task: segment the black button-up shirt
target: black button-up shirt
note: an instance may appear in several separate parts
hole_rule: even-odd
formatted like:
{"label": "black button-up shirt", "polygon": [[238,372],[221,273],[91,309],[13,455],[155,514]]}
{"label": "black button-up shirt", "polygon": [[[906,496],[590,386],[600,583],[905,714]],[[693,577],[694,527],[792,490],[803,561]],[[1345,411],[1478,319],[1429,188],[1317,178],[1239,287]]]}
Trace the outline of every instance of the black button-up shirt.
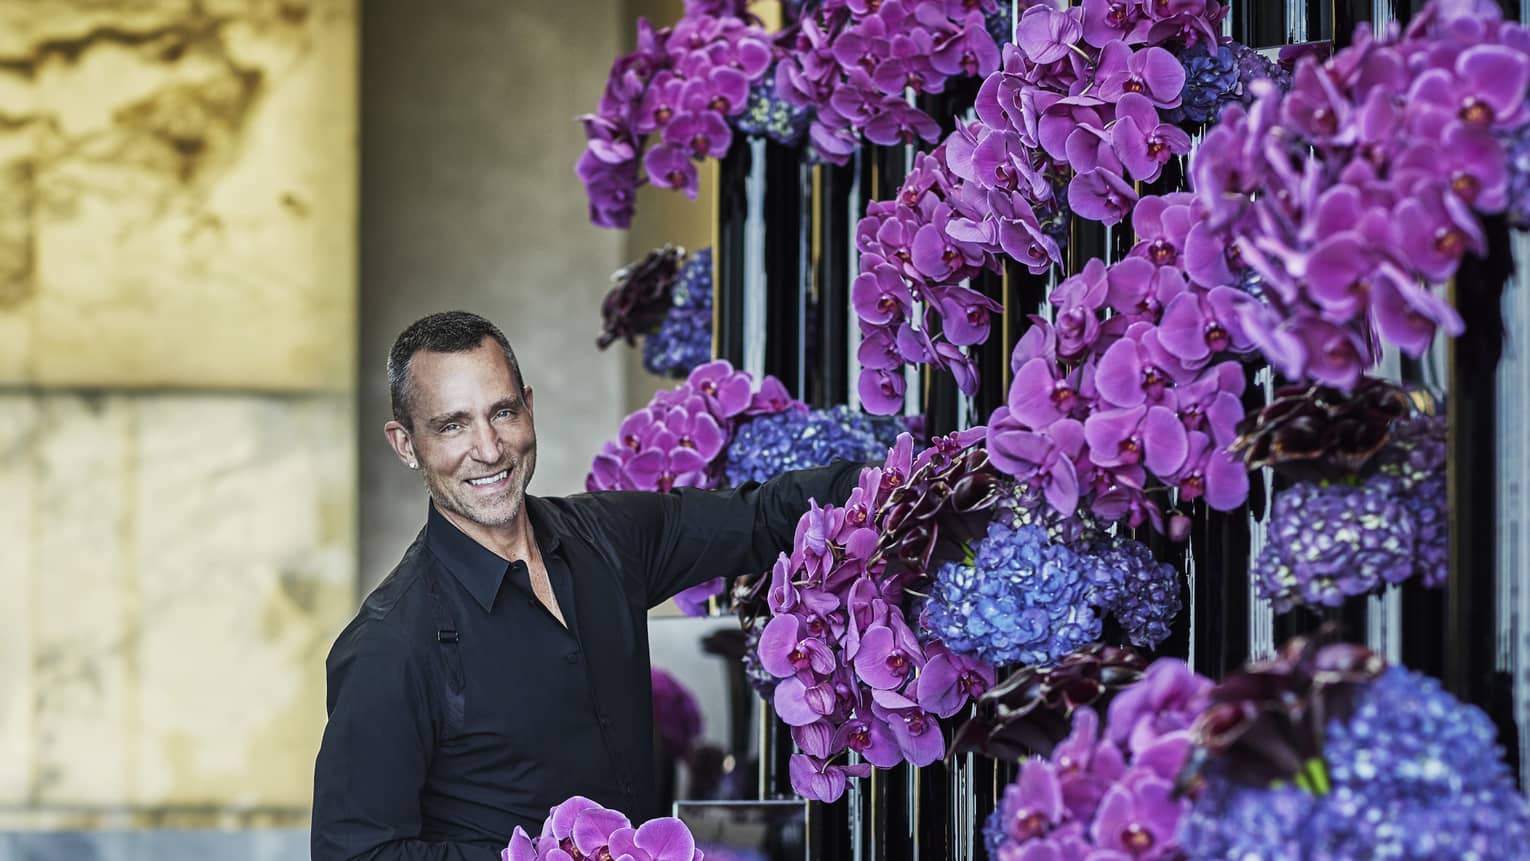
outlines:
{"label": "black button-up shirt", "polygon": [[765,571],[792,542],[796,523],[811,499],[840,503],[855,485],[859,465],[842,462],[730,491],[610,492],[559,498],[526,497],[527,512],[567,629],[533,595],[525,562],[508,562],[469,538],[431,507],[426,526],[393,572],[368,596],[357,616],[340,635],[327,660],[329,720],[317,759],[312,834],[313,861],[352,859],[497,859],[516,825],[536,835],[550,808],[576,793],[623,812],[637,822],[663,813],[656,808],[647,611],[677,592],[713,577]]}

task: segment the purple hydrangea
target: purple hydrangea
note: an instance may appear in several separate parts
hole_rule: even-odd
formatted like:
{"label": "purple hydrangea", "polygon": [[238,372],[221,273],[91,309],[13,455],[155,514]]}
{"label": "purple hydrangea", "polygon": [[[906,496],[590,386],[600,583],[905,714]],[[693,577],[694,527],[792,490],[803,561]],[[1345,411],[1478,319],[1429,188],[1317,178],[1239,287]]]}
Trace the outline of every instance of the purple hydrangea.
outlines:
{"label": "purple hydrangea", "polygon": [[712,360],[712,252],[704,248],[694,253],[682,267],[671,289],[671,307],[655,332],[646,336],[643,345],[643,365],[650,373],[675,378],[683,378],[696,368]]}
{"label": "purple hydrangea", "polygon": [[981,658],[988,663],[1045,666],[1099,638],[1103,624],[1089,603],[1090,585],[1082,575],[1085,564],[1068,546],[1051,542],[1043,529],[1035,526],[1012,528],[997,520],[989,524],[987,537],[976,544],[971,562],[945,564],[939,569],[924,614],[925,626],[954,652]]}
{"label": "purple hydrangea", "polygon": [[1269,526],[1269,540],[1255,563],[1252,574],[1259,593],[1280,613],[1300,604],[1338,606],[1348,597],[1374,592],[1387,583],[1400,583],[1412,573],[1413,521],[1395,494],[1396,481],[1379,476],[1359,485],[1300,483],[1277,495]]}
{"label": "purple hydrangea", "polygon": [[1366,688],[1352,717],[1328,723],[1320,768],[1326,772],[1327,793],[1312,795],[1295,788],[1257,788],[1240,785],[1213,770],[1178,835],[1190,861],[1246,858],[1254,850],[1260,858],[1323,861],[1360,858],[1505,860],[1521,858],[1530,832],[1530,806],[1516,790],[1497,743],[1494,725],[1480,709],[1458,702],[1428,677],[1394,666]]}
{"label": "purple hydrangea", "polygon": [[1416,576],[1426,588],[1441,588],[1448,577],[1448,543],[1445,426],[1444,417],[1425,417],[1397,422],[1387,445],[1375,458],[1376,471],[1356,484],[1319,485],[1302,481],[1277,496],[1269,525],[1269,541],[1256,561],[1252,572],[1258,592],[1282,612],[1298,604],[1337,606],[1350,596],[1369,593]]}

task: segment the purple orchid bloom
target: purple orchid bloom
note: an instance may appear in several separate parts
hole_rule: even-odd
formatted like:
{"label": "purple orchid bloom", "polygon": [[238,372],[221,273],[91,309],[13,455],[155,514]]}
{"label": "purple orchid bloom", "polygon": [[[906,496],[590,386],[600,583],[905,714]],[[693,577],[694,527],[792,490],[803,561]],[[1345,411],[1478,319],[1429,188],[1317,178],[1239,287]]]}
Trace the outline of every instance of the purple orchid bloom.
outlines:
{"label": "purple orchid bloom", "polygon": [[1305,320],[1297,334],[1305,344],[1307,361],[1305,372],[1310,378],[1346,391],[1352,388],[1359,379],[1365,368],[1374,363],[1371,346],[1361,334],[1351,328],[1339,326],[1322,319]]}
{"label": "purple orchid bloom", "polygon": [[1013,418],[1008,407],[999,407],[989,420],[988,452],[991,462],[1001,471],[1018,479],[1040,486],[1049,504],[1064,516],[1071,516],[1077,507],[1081,487],[1088,479],[1079,475],[1078,462],[1086,443],[1083,426],[1074,419],[1057,420],[1038,433]]}
{"label": "purple orchid bloom", "polygon": [[1237,312],[1238,293],[1232,288],[1221,287],[1206,294],[1184,292],[1172,299],[1165,308],[1158,330],[1158,341],[1170,352],[1179,357],[1184,368],[1200,368],[1224,351],[1245,352],[1253,346],[1242,328]]}
{"label": "purple orchid bloom", "polygon": [[832,684],[822,682],[809,686],[797,676],[783,678],[776,688],[773,697],[773,704],[777,714],[787,725],[796,727],[815,723],[834,712],[837,705],[837,697]]}
{"label": "purple orchid bloom", "polygon": [[1250,485],[1246,468],[1213,442],[1211,437],[1199,431],[1191,431],[1188,436],[1186,464],[1178,475],[1171,477],[1172,482],[1179,488],[1181,503],[1204,497],[1208,506],[1219,511],[1232,511],[1246,501]]}
{"label": "purple orchid bloom", "polygon": [[1189,431],[1208,431],[1215,444],[1220,447],[1230,445],[1236,437],[1236,425],[1243,419],[1244,411],[1241,399],[1246,383],[1242,366],[1235,362],[1221,362],[1208,367],[1193,381],[1176,388],[1177,413]]}
{"label": "purple orchid bloom", "polygon": [[863,133],[868,140],[881,145],[910,144],[917,138],[932,143],[938,139],[940,128],[938,123],[927,114],[894,96],[887,96],[882,99],[879,114],[867,123]]}
{"label": "purple orchid bloom", "polygon": [[814,637],[803,637],[801,621],[796,615],[776,615],[766,626],[761,635],[759,649],[761,664],[767,671],[780,678],[796,675],[806,684],[815,681],[815,676],[829,676],[836,666],[833,654],[823,642]]}
{"label": "purple orchid bloom", "polygon": [[1135,51],[1124,42],[1117,40],[1102,46],[1096,73],[1099,86],[1099,97],[1109,102],[1119,103],[1122,96],[1128,93],[1142,94],[1154,105],[1161,108],[1171,108],[1179,106],[1185,79],[1185,70],[1178,60],[1165,49],[1154,46]]}
{"label": "purple orchid bloom", "polygon": [[1078,404],[1078,390],[1072,375],[1059,377],[1055,362],[1039,356],[1025,362],[1015,376],[1008,394],[1007,407],[1010,418],[1029,429],[1042,430],[1059,420],[1072,414]]}
{"label": "purple orchid bloom", "polygon": [[890,727],[904,756],[912,765],[921,767],[936,762],[944,756],[945,744],[937,718],[919,707],[917,703],[891,690],[873,690],[873,712]]}
{"label": "purple orchid bloom", "polygon": [[1107,348],[1097,364],[1094,385],[1105,402],[1120,407],[1134,407],[1145,403],[1156,404],[1163,401],[1176,368],[1166,366],[1173,358],[1164,356],[1169,362],[1160,362],[1149,344],[1149,338],[1156,330],[1148,323],[1137,323],[1130,326],[1124,337]]}
{"label": "purple orchid bloom", "polygon": [[950,652],[933,644],[925,648],[929,659],[915,682],[915,699],[921,708],[941,718],[951,717],[963,708],[968,701],[975,700],[994,686],[995,669],[986,663]]}
{"label": "purple orchid bloom", "polygon": [[905,400],[906,382],[902,374],[886,369],[863,369],[858,379],[857,390],[861,403],[869,413],[879,415],[892,415],[902,410]]}
{"label": "purple orchid bloom", "polygon": [[932,34],[927,30],[916,27],[905,32],[897,33],[890,38],[888,52],[880,58],[872,73],[872,80],[885,95],[900,96],[906,88],[933,93],[939,92],[944,88],[945,76],[937,74],[931,63],[934,47]]}
{"label": "purple orchid bloom", "polygon": [[1126,92],[1116,105],[1116,122],[1112,129],[1111,143],[1122,162],[1136,180],[1147,182],[1156,181],[1166,163],[1174,156],[1189,153],[1191,142],[1188,133],[1173,125],[1159,121],[1157,110],[1147,97],[1135,92]]}
{"label": "purple orchid bloom", "polygon": [[903,757],[896,738],[887,724],[876,715],[868,713],[854,717],[840,726],[836,733],[833,744],[835,749],[848,749],[860,754],[865,761],[878,768],[890,768],[901,762]]}
{"label": "purple orchid bloom", "polygon": [[1407,197],[1398,205],[1395,215],[1401,231],[1404,249],[1410,263],[1432,281],[1440,282],[1450,278],[1465,252],[1481,254],[1485,248],[1485,237],[1477,220],[1456,196],[1434,192]]}
{"label": "purple orchid bloom", "polygon": [[687,383],[705,398],[709,409],[717,416],[728,418],[738,415],[747,409],[751,400],[751,387],[748,375],[733,370],[731,365],[725,360],[718,360],[698,367],[688,376]]}
{"label": "purple orchid bloom", "polygon": [[889,625],[876,625],[865,631],[860,640],[860,647],[854,658],[854,665],[857,675],[872,688],[878,690],[892,690],[901,687],[924,660],[923,654],[913,634],[895,617],[889,617]]}
{"label": "purple orchid bloom", "polygon": [[1016,26],[1016,42],[1026,58],[1038,66],[1045,66],[1065,58],[1083,35],[1083,23],[1078,9],[1062,11],[1043,4],[1031,7],[1022,14]]}
{"label": "purple orchid bloom", "polygon": [[1145,774],[1139,781],[1115,783],[1106,791],[1089,832],[1101,849],[1120,851],[1124,858],[1147,857],[1149,852],[1172,846],[1179,821],[1189,807],[1189,801],[1176,796],[1172,782]]}
{"label": "purple orchid bloom", "polygon": [[937,40],[931,64],[937,72],[949,76],[963,75],[975,77],[986,77],[999,66],[999,48],[985,26],[984,14],[974,9],[961,19],[961,24],[955,31]]}
{"label": "purple orchid bloom", "polygon": [[[895,330],[889,327],[868,327],[863,324],[863,339],[857,350],[857,360],[866,371],[893,371],[902,367],[904,360],[898,351]],[[902,404],[901,391],[897,403]]]}
{"label": "purple orchid bloom", "polygon": [[1172,476],[1184,465],[1188,452],[1188,434],[1177,416],[1169,407],[1142,405],[1093,413],[1084,423],[1084,434],[1090,448],[1090,459],[1097,465],[1110,468],[1142,465],[1160,477]]}
{"label": "purple orchid bloom", "polygon": [[1083,38],[1093,47],[1102,48],[1113,41],[1121,41],[1127,44],[1138,44],[1145,40],[1151,21],[1141,13],[1141,0],[1083,0]]}
{"label": "purple orchid bloom", "polygon": [[1137,192],[1121,175],[1104,168],[1097,168],[1077,175],[1070,182],[1068,188],[1068,200],[1070,208],[1078,215],[1110,225],[1118,224],[1130,211],[1137,200]]}
{"label": "purple orchid bloom", "polygon": [[1002,314],[1002,306],[990,298],[968,288],[957,286],[945,291],[936,303],[941,313],[942,333],[951,344],[958,346],[966,346],[984,343],[988,339],[992,314]]}
{"label": "purple orchid bloom", "polygon": [[847,765],[835,765],[800,754],[793,754],[789,761],[789,772],[793,787],[806,799],[825,802],[837,801],[843,794],[847,784],[847,778],[870,776],[871,764]]}
{"label": "purple orchid bloom", "polygon": [[663,128],[662,139],[665,144],[688,152],[695,158],[722,158],[727,152],[732,141],[732,132],[723,115],[714,110],[709,109],[697,112],[685,112],[677,115]]}
{"label": "purple orchid bloom", "polygon": [[1206,704],[1206,698],[1213,685],[1210,679],[1193,672],[1186,663],[1178,659],[1164,658],[1153,662],[1138,683],[1127,688],[1114,698],[1109,705],[1106,725],[1113,741],[1136,754],[1147,749],[1153,741],[1165,734],[1187,730]]}
{"label": "purple orchid bloom", "polygon": [[699,191],[699,176],[696,166],[687,151],[679,147],[667,145],[660,145],[649,150],[644,158],[644,168],[651,182],[657,187],[681,189],[690,199],[695,199]]}

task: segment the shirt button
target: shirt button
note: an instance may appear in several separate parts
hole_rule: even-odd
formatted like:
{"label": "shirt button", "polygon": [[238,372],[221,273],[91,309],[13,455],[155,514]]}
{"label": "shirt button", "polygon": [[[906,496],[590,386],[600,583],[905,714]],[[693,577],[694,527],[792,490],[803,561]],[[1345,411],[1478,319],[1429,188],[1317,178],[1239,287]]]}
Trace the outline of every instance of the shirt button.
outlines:
{"label": "shirt button", "polygon": [[572,664],[578,662],[578,653],[576,652],[566,653],[565,658],[566,662]]}

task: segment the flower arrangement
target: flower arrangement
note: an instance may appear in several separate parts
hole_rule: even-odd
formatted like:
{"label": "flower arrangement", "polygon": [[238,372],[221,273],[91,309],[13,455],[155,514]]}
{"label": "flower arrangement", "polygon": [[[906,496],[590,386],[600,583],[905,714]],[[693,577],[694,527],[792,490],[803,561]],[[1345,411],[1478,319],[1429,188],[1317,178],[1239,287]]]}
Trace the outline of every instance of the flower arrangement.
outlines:
{"label": "flower arrangement", "polygon": [[1194,803],[1178,829],[1181,849],[1191,861],[1245,858],[1251,853],[1273,860],[1363,858],[1453,859],[1470,857],[1492,861],[1522,857],[1530,834],[1530,806],[1516,788],[1495,741],[1495,727],[1482,711],[1454,700],[1434,679],[1385,663],[1362,647],[1339,644],[1321,647],[1298,640],[1273,659],[1227,679],[1209,694],[1210,706],[1197,720],[1192,732],[1201,752]]}
{"label": "flower arrangement", "polygon": [[1404,389],[1364,376],[1351,394],[1317,385],[1284,387],[1270,405],[1244,420],[1236,447],[1252,466],[1272,466],[1298,480],[1276,496],[1268,528],[1269,538],[1251,570],[1256,590],[1281,613],[1295,606],[1338,606],[1348,597],[1375,592],[1414,577],[1431,589],[1444,586],[1448,570],[1445,420],[1441,417],[1411,415],[1411,402]]}
{"label": "flower arrangement", "polygon": [[[1100,612],[1113,611],[1135,638],[1157,642],[1178,609],[1178,575],[1134,542],[1109,538],[1038,507],[1039,496],[1004,480],[977,445],[986,432],[977,428],[940,438],[916,455],[911,437],[901,437],[882,466],[863,470],[859,485],[843,505],[815,506],[799,523],[792,553],[782,555],[771,573],[765,598],[770,618],[758,640],[758,665],[779,680],[771,694],[778,715],[790,726],[800,751],[791,761],[792,785],[807,798],[832,801],[844,791],[847,779],[904,761],[923,766],[942,757],[946,748],[938,724],[994,686],[994,663],[1046,665],[1101,636]],[[847,750],[863,761],[846,765],[838,760]]]}
{"label": "flower arrangement", "polygon": [[[766,77],[773,59],[771,38],[757,23],[734,15],[713,16],[695,4],[674,27],[655,30],[645,19],[639,19],[636,51],[615,60],[596,113],[581,116],[588,143],[575,168],[589,196],[591,221],[598,226],[624,228],[630,225],[636,190],[644,180],[658,187],[681,189],[692,199],[697,195],[699,178],[695,162],[706,157],[719,158],[728,151],[734,133],[727,120],[750,110],[752,88]],[[657,136],[658,144],[647,147],[650,135]]]}
{"label": "flower arrangement", "polygon": [[1298,61],[1288,93],[1255,84],[1258,98],[1249,110],[1233,105],[1206,137],[1192,162],[1191,177],[1204,217],[1198,227],[1212,247],[1228,253],[1206,256],[1208,284],[1241,285],[1256,300],[1237,304],[1242,329],[1283,376],[1349,389],[1379,357],[1379,342],[1391,343],[1412,356],[1425,351],[1439,328],[1454,336],[1464,329],[1457,311],[1427,286],[1451,278],[1464,254],[1485,252],[1483,217],[1504,212],[1509,202],[1509,156],[1504,144],[1530,121],[1524,95],[1530,83],[1530,40],[1523,26],[1503,21],[1499,6],[1486,0],[1428,4],[1401,33],[1394,27],[1377,37],[1362,23],[1351,45],[1322,64],[1310,57]]}
{"label": "flower arrangement", "polygon": [[697,849],[694,838],[683,822],[671,817],[653,819],[634,828],[626,816],[581,796],[574,796],[552,809],[538,837],[530,837],[522,827],[516,827],[508,846],[501,854],[502,861],[571,861],[588,858],[630,859],[634,861],[704,861],[704,854]]}
{"label": "flower arrangement", "polygon": [[818,159],[844,165],[862,137],[882,145],[935,142],[941,127],[930,115],[909,102],[907,92],[941,93],[951,77],[989,75],[999,64],[999,48],[988,29],[988,16],[999,12],[1000,0],[973,0],[968,4],[933,0],[870,2],[864,0],[821,0],[782,36],[782,55],[775,72],[776,91],[787,103],[812,112],[807,136]]}

